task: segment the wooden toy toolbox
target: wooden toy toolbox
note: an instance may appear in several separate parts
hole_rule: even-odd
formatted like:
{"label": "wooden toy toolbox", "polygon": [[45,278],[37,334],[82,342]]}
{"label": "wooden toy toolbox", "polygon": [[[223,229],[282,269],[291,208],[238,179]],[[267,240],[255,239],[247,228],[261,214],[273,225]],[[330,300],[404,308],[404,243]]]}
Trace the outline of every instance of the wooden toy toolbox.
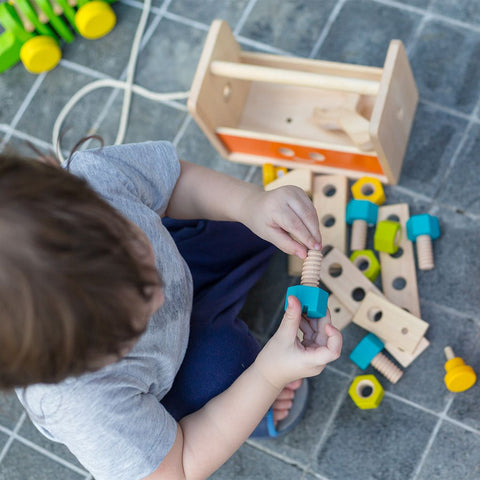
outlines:
{"label": "wooden toy toolbox", "polygon": [[[223,157],[231,161],[253,164],[271,163],[289,168],[309,168],[313,171],[324,173],[341,173],[353,178],[369,175],[379,178],[382,182],[394,184],[398,181],[418,99],[417,89],[403,44],[398,40],[391,40],[383,68],[347,64],[242,51],[227,22],[214,19],[208,34],[192,85],[188,106],[191,114],[209,140]],[[328,109],[351,104],[354,96],[359,100],[355,108],[366,120],[372,147],[370,151],[361,151],[344,131],[321,128],[311,120],[315,108]]]}

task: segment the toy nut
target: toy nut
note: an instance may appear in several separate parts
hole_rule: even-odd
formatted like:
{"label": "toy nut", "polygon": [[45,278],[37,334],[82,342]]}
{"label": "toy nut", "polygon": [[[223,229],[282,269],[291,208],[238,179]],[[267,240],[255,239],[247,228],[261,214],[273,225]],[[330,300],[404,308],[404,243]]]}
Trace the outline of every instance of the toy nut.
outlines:
{"label": "toy nut", "polygon": [[306,285],[297,285],[288,288],[285,303],[285,311],[288,304],[288,297],[292,295],[298,299],[302,307],[302,311],[308,318],[321,318],[325,317],[327,312],[328,296],[329,296],[327,292],[320,288]]}
{"label": "toy nut", "polygon": [[114,27],[116,23],[116,16],[109,4],[101,0],[94,0],[81,6],[75,15],[75,24],[80,34],[87,39],[98,39],[109,33]]}
{"label": "toy nut", "polygon": [[406,224],[407,234],[408,239],[412,241],[416,241],[417,237],[423,235],[428,235],[431,239],[435,239],[439,238],[440,234],[440,230],[439,221],[437,217],[427,214],[421,214],[410,217]]}
{"label": "toy nut", "polygon": [[391,254],[396,253],[399,247],[401,236],[401,227],[400,223],[388,220],[377,222],[374,238],[374,246],[375,250]]}
{"label": "toy nut", "polygon": [[379,338],[372,333],[369,333],[359,342],[355,348],[351,353],[349,357],[358,367],[364,370],[368,367],[374,357],[383,350],[384,344]]}
{"label": "toy nut", "polygon": [[370,281],[374,282],[378,276],[381,269],[380,264],[373,251],[371,250],[355,250],[350,257],[350,260]]}
{"label": "toy nut", "polygon": [[31,73],[38,74],[49,71],[55,67],[59,62],[61,58],[61,50],[55,39],[49,36],[40,35],[42,36],[36,36],[24,43],[20,51],[20,58],[27,71]]}
{"label": "toy nut", "polygon": [[384,390],[380,383],[374,375],[363,375],[355,377],[355,378],[349,388],[348,393],[359,409],[373,409],[378,407],[382,400],[384,395]]}
{"label": "toy nut", "polygon": [[377,178],[373,177],[362,177],[352,185],[351,189],[352,193],[354,199],[363,200],[367,200],[376,204],[377,205],[382,205],[386,199],[383,187],[381,183]]}
{"label": "toy nut", "polygon": [[476,374],[472,367],[466,365],[463,359],[455,356],[451,347],[446,347],[445,352],[447,359],[445,366],[446,373],[444,379],[447,389],[453,392],[462,392],[472,387],[476,381]]}
{"label": "toy nut", "polygon": [[367,224],[372,225],[376,224],[377,220],[378,212],[378,205],[375,204],[367,200],[357,200],[353,199],[348,203],[346,213],[346,223],[351,224],[356,220],[364,220]]}

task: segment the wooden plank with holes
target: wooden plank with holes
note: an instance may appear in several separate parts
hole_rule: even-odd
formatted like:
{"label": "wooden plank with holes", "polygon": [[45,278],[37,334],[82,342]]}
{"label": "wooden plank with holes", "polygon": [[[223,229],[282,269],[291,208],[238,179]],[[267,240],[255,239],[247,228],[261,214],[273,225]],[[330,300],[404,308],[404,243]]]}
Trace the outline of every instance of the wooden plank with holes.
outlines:
{"label": "wooden plank with holes", "polygon": [[365,277],[363,273],[337,248],[333,248],[325,254],[322,261],[321,280],[327,287],[333,293],[337,296],[339,300],[351,313],[355,314],[367,292],[373,292],[378,295],[382,295],[379,289]]}
{"label": "wooden plank with holes", "polygon": [[399,362],[403,367],[407,367],[422,353],[429,347],[430,343],[424,336],[420,341],[418,345],[412,353],[407,352],[401,349],[394,346],[390,343],[385,343],[385,348],[395,360]]}
{"label": "wooden plank with holes", "polygon": [[289,185],[293,185],[298,187],[305,191],[309,197],[312,197],[312,192],[313,174],[311,170],[307,169],[296,169],[290,171],[284,175],[278,178],[267,184],[264,188],[267,192],[283,186]]}
{"label": "wooden plank with holes", "polygon": [[406,223],[410,217],[408,203],[383,206],[379,207],[378,221],[390,219],[401,223],[401,238],[397,254],[391,255],[380,251],[380,259],[382,274],[382,286],[384,295],[393,303],[405,309],[417,317],[421,317],[414,253],[412,242],[407,238]]}
{"label": "wooden plank with holes", "polygon": [[428,323],[407,312],[402,308],[395,305],[380,295],[370,291],[366,295],[353,318],[353,322],[373,333],[386,342],[409,353],[413,353],[418,346],[428,328]]}
{"label": "wooden plank with holes", "polygon": [[353,314],[343,305],[335,294],[330,294],[328,300],[328,306],[331,316],[332,325],[340,331],[352,322]]}

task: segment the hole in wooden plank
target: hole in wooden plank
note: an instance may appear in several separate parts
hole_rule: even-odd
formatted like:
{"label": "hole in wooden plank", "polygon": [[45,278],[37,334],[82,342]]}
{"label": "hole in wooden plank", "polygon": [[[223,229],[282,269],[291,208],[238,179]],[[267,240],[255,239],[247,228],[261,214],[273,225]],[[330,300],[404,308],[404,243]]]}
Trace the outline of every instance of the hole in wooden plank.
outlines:
{"label": "hole in wooden plank", "polygon": [[335,278],[340,276],[341,275],[343,270],[341,265],[337,263],[333,263],[333,264],[329,266],[328,271],[331,277]]}
{"label": "hole in wooden plank", "polygon": [[367,315],[370,321],[375,322],[373,323],[380,321],[383,315],[383,313],[379,308],[375,307],[369,309]]}
{"label": "hole in wooden plank", "polygon": [[390,254],[391,257],[397,259],[395,258],[400,258],[403,254],[404,252],[402,248],[400,246],[397,251],[396,253]]}
{"label": "hole in wooden plank", "polygon": [[337,191],[335,186],[330,184],[323,187],[323,194],[327,197],[331,197],[335,195],[336,191]]}
{"label": "hole in wooden plank", "polygon": [[394,279],[392,283],[393,288],[397,290],[403,290],[405,287],[407,282],[406,282],[405,278],[401,277],[398,277]]}
{"label": "hole in wooden plank", "polygon": [[312,160],[321,161],[325,161],[326,159],[327,158],[323,155],[317,152],[309,152],[308,155]]}
{"label": "hole in wooden plank", "polygon": [[291,157],[295,156],[295,152],[291,149],[286,147],[280,147],[278,150],[279,153],[283,156],[287,157]]}
{"label": "hole in wooden plank", "polygon": [[351,295],[354,300],[359,302],[362,301],[365,296],[365,291],[363,288],[359,287],[358,287],[353,290]]}
{"label": "hole in wooden plank", "polygon": [[291,117],[287,117],[289,118],[286,118],[286,122],[288,123],[292,123],[293,119]]}
{"label": "hole in wooden plank", "polygon": [[408,334],[408,328],[404,327],[403,329],[402,327],[401,333],[404,335]]}
{"label": "hole in wooden plank", "polygon": [[325,215],[322,219],[322,225],[328,228],[333,226],[335,223],[335,217],[331,215]]}
{"label": "hole in wooden plank", "polygon": [[341,308],[339,307],[335,307],[334,311],[335,313],[339,313],[341,310]]}
{"label": "hole in wooden plank", "polygon": [[387,218],[387,220],[395,222],[400,222],[400,220],[398,216],[394,214],[390,214]]}
{"label": "hole in wooden plank", "polygon": [[230,100],[232,93],[232,87],[230,83],[226,83],[223,88],[223,98],[225,102],[228,102]]}

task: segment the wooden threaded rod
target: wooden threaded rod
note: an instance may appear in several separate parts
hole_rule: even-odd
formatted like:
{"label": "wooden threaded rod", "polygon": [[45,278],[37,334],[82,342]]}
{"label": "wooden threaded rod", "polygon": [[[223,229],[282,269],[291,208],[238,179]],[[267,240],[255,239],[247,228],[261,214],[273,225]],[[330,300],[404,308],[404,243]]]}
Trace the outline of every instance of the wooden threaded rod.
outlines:
{"label": "wooden threaded rod", "polygon": [[309,250],[306,258],[303,265],[301,277],[301,285],[317,287],[319,286],[320,278],[321,264],[323,256],[320,250]]}
{"label": "wooden threaded rod", "polygon": [[430,235],[419,235],[416,240],[416,244],[418,260],[419,268],[421,270],[430,270],[434,268],[434,263],[432,241]]}
{"label": "wooden threaded rod", "polygon": [[363,220],[359,219],[352,222],[351,238],[351,243],[350,243],[352,251],[359,250],[364,250],[366,246],[367,236],[367,230],[368,224]]}
{"label": "wooden threaded rod", "polygon": [[399,368],[384,355],[382,353],[378,353],[371,361],[371,365],[390,381],[395,384],[403,376],[403,371]]}

